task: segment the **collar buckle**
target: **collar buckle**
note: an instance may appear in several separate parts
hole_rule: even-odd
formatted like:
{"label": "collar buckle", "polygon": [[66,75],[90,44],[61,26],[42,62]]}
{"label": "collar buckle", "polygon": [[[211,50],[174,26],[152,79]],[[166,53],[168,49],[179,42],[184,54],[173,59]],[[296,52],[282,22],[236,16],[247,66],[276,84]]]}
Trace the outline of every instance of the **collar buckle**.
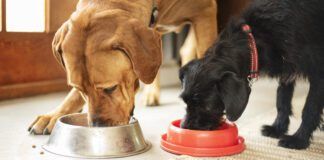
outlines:
{"label": "collar buckle", "polygon": [[253,78],[249,76],[248,78],[247,76],[247,80],[249,84],[250,89],[251,88],[253,84],[257,81],[258,81],[258,77]]}

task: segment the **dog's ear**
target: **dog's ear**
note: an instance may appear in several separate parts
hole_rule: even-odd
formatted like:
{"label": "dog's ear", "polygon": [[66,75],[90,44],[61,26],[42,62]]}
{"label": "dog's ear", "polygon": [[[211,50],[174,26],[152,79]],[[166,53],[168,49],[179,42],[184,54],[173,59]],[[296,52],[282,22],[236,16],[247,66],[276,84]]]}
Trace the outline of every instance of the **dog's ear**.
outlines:
{"label": "dog's ear", "polygon": [[249,86],[248,81],[245,79],[238,78],[236,74],[232,72],[225,72],[221,77],[220,83],[221,97],[223,102],[225,106],[226,116],[228,120],[232,121],[236,121],[242,114],[245,109],[249,99],[249,97],[251,90]]}
{"label": "dog's ear", "polygon": [[148,84],[153,82],[154,79],[162,62],[161,38],[159,34],[155,31],[144,24],[138,20],[134,19],[130,19],[126,24],[124,24],[121,28],[117,40],[115,38],[113,41],[113,48],[118,48],[122,50],[127,54],[131,61],[133,66],[134,71],[141,81]]}
{"label": "dog's ear", "polygon": [[65,65],[62,57],[62,52],[63,54],[62,48],[61,46],[64,39],[68,31],[68,26],[66,21],[58,30],[56,33],[52,42],[52,49],[54,56],[61,66],[65,69]]}

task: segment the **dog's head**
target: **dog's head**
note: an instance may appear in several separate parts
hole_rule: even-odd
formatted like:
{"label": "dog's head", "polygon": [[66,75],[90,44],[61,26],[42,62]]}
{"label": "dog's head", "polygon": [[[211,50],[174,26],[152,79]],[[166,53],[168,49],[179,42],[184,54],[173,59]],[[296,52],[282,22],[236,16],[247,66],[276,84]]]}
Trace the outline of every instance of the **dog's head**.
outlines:
{"label": "dog's head", "polygon": [[213,45],[206,53],[205,57],[201,59],[193,61],[181,68],[179,76],[182,83],[183,90],[181,97],[187,105],[187,112],[181,127],[190,129],[209,130],[215,129],[219,126],[223,116],[225,113],[228,120],[235,121],[241,116],[248,102],[250,91],[251,91],[247,77],[249,70],[249,57],[249,51],[247,37],[240,29],[239,25],[231,25],[221,33],[220,40]]}
{"label": "dog's head", "polygon": [[161,47],[160,36],[140,21],[133,18],[122,10],[113,10],[97,12],[91,9],[80,9],[75,12],[67,22],[65,22],[57,32],[53,41],[53,51],[56,58],[61,65],[65,68],[69,85],[79,90],[87,103],[89,112],[88,116],[89,124],[93,126],[101,126],[125,124],[128,122],[133,110],[135,93],[139,87],[139,79],[145,83],[151,83],[154,79],[161,64]]}
{"label": "dog's head", "polygon": [[247,79],[245,78],[238,77],[236,73],[226,70],[215,63],[202,59],[200,60],[195,60],[183,67],[180,71],[180,77],[182,84],[183,90],[180,96],[187,105],[187,112],[182,125],[183,128],[202,130],[212,130],[217,128],[222,121],[224,113],[226,116],[229,121],[236,121],[242,114],[247,104],[250,92],[250,88]]}
{"label": "dog's head", "polygon": [[242,114],[247,104],[251,90],[246,76],[249,74],[250,55],[250,51],[248,43],[247,35],[242,31],[241,27],[244,21],[231,21],[227,27],[220,34],[219,38],[213,46],[206,51],[206,56],[201,59],[192,61],[180,69],[179,77],[182,83],[183,90],[181,96],[181,97],[187,105],[187,112],[183,122],[181,124],[183,128],[203,130],[212,130],[217,128],[223,119],[223,115],[226,114],[227,119],[231,121],[236,121]]}

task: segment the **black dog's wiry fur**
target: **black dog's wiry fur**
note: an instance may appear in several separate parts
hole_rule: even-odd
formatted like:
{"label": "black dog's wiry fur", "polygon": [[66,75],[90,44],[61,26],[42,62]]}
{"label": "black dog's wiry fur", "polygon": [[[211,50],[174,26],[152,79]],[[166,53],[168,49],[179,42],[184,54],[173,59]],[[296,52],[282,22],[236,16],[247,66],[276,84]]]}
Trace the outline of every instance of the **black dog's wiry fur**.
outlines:
{"label": "black dog's wiry fur", "polygon": [[[229,120],[234,121],[240,117],[246,106],[249,98],[250,90],[249,83],[247,79],[250,68],[250,49],[248,45],[248,36],[241,28],[243,24],[247,24],[251,26],[253,34],[255,37],[259,54],[260,73],[270,77],[279,79],[279,86],[277,90],[277,108],[278,114],[273,124],[263,126],[262,133],[265,136],[280,138],[279,145],[284,147],[298,149],[303,149],[309,146],[311,137],[314,130],[319,126],[324,105],[324,0],[254,0],[248,8],[237,20],[231,21],[227,27],[223,30],[218,40],[207,52],[206,56],[199,60],[195,60],[183,67],[180,71],[180,76],[183,86],[182,98],[187,105],[187,113],[184,121],[181,127],[193,129],[208,130],[217,128],[224,112]],[[296,77],[306,78],[310,84],[310,88],[304,109],[302,115],[302,122],[298,130],[292,136],[286,135],[289,123],[289,117],[292,113],[291,106]]]}

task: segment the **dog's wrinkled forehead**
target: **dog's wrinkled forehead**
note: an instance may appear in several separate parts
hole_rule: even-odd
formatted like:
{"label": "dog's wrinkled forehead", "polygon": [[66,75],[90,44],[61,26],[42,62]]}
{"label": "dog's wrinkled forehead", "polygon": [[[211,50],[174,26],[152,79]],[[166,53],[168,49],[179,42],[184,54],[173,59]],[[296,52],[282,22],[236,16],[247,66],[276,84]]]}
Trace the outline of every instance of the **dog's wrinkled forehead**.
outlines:
{"label": "dog's wrinkled forehead", "polygon": [[[71,84],[75,84],[79,85],[83,84],[85,80],[89,79],[89,66],[86,65],[95,58],[96,54],[104,52],[107,54],[112,53],[107,51],[111,50],[111,45],[107,44],[107,40],[109,40],[115,35],[115,31],[118,26],[117,21],[109,20],[114,18],[110,13],[102,13],[104,12],[93,13],[92,9],[84,9],[84,10],[73,13],[69,21],[66,22],[67,31],[66,35],[62,41],[62,47],[63,52],[62,56],[67,73],[68,82]],[[107,32],[107,27],[109,28],[109,32]],[[105,20],[98,21],[103,18]]]}

